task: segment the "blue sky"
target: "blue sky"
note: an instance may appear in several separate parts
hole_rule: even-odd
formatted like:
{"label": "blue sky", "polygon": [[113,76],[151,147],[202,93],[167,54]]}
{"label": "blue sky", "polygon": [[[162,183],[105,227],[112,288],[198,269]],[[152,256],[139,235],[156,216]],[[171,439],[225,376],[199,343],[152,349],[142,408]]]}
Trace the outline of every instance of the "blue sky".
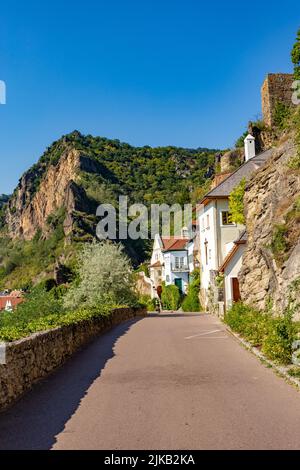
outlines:
{"label": "blue sky", "polygon": [[260,112],[260,87],[267,72],[292,72],[289,53],[300,23],[299,1],[225,1],[203,2],[199,0],[84,0],[40,1],[28,0],[4,2],[1,6],[0,50],[0,79],[5,81],[7,86],[7,104],[0,107],[0,192],[8,193],[12,191],[22,173],[35,162],[52,141],[73,130],[119,139],[135,145],[173,145],[189,147],[206,146],[216,148],[229,148],[243,131],[248,120],[256,118]]}

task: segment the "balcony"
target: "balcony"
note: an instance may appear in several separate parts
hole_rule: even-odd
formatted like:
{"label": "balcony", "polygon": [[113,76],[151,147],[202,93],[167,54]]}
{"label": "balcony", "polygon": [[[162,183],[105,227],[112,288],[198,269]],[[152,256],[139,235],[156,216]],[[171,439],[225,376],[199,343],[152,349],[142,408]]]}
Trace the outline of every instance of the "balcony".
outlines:
{"label": "balcony", "polygon": [[172,264],[171,267],[172,272],[189,272],[189,266],[186,264]]}

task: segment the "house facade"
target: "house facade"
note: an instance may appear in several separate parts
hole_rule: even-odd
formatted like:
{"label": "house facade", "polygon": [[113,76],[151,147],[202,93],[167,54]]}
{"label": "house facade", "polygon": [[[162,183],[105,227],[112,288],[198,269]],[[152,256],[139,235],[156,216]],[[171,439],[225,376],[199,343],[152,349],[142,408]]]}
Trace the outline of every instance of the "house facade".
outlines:
{"label": "house facade", "polygon": [[[226,276],[229,268],[222,274],[225,274],[225,289],[221,288],[217,281],[219,277],[220,270],[225,260],[231,251],[235,246],[235,241],[240,239],[245,230],[245,226],[241,224],[236,224],[231,221],[229,210],[229,196],[232,191],[243,179],[248,180],[254,172],[270,159],[273,153],[272,149],[266,151],[256,156],[255,153],[255,140],[253,136],[249,135],[245,138],[245,162],[235,171],[231,174],[204,196],[198,208],[199,231],[200,245],[200,275],[201,279],[200,294],[201,305],[207,310],[217,310],[218,313],[223,313],[226,302],[226,296],[231,302],[234,296],[232,289],[232,282],[226,280]],[[234,283],[235,293],[238,292],[238,283],[237,272],[239,271],[238,265],[234,267],[232,264],[241,262],[241,248],[239,248],[239,257],[236,252],[231,260],[230,268],[236,275],[230,274],[229,278],[235,277]]]}
{"label": "house facade", "polygon": [[155,237],[149,270],[153,288],[152,293],[152,297],[156,297],[159,293],[164,282],[167,286],[173,284],[177,286],[182,293],[186,293],[189,280],[189,271],[188,252],[187,245],[189,241],[189,237],[161,237],[158,233]]}
{"label": "house facade", "polygon": [[229,252],[224,260],[222,265],[218,272],[224,276],[224,295],[225,293],[224,302],[225,310],[231,307],[233,303],[239,301],[241,297],[240,296],[238,277],[239,272],[242,267],[242,262],[243,254],[245,250],[246,246],[247,238],[246,230],[244,230],[238,239],[234,241],[233,246]]}

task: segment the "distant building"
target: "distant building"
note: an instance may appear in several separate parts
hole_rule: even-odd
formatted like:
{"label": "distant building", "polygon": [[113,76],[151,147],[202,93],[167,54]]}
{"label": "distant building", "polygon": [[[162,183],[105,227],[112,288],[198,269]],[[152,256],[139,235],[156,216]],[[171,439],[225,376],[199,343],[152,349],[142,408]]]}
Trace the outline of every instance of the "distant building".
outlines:
{"label": "distant building", "polygon": [[163,282],[167,285],[175,284],[182,293],[186,293],[189,280],[188,244],[190,240],[189,236],[181,237],[161,237],[158,233],[155,237],[152,255],[149,269],[150,271],[150,276],[153,286],[152,297],[156,297],[161,287]]}
{"label": "distant building", "polygon": [[23,293],[20,291],[13,291],[10,293],[5,292],[2,294],[0,294],[0,311],[2,310],[11,311],[19,304],[24,301]]}

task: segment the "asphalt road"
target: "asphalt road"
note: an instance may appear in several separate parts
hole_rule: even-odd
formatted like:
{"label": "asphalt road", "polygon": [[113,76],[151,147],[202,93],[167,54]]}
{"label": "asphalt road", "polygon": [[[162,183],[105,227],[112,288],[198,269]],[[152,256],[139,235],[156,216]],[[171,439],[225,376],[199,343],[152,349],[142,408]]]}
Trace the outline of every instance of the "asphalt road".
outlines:
{"label": "asphalt road", "polygon": [[216,318],[208,315],[184,314],[165,314],[127,322],[115,328],[78,353],[64,366],[37,386],[8,411],[0,415],[0,449],[8,449],[183,449],[300,449],[300,393],[276,375],[236,341]]}

